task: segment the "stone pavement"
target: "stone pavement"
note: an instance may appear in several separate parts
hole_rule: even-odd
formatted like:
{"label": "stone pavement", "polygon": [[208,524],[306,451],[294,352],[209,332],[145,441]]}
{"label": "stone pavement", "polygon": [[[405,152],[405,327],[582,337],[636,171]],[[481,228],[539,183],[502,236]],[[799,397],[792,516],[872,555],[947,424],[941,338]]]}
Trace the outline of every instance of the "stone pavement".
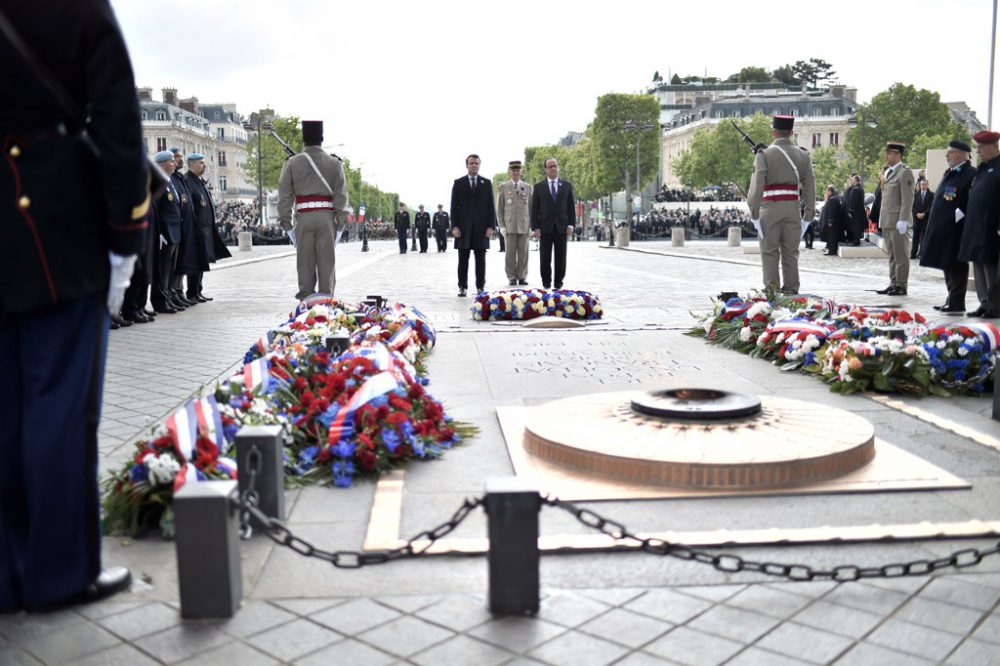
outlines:
{"label": "stone pavement", "polygon": [[[245,604],[231,620],[181,621],[173,545],[151,535],[141,539],[105,538],[105,562],[130,566],[137,578],[131,590],[102,603],[52,614],[0,616],[0,664],[653,664],[1000,664],[1000,556],[961,571],[945,570],[928,577],[845,583],[791,583],[750,573],[724,574],[700,564],[630,552],[548,555],[542,558],[543,601],[537,618],[491,618],[486,609],[486,563],[483,557],[435,557],[345,571],[295,555],[258,536],[242,544]],[[780,372],[765,362],[713,347],[682,334],[716,293],[759,285],[759,258],[718,243],[637,243],[627,250],[571,243],[566,286],[599,294],[608,314],[605,322],[577,330],[543,330],[472,321],[467,312],[471,299],[456,299],[455,253],[400,256],[390,241],[372,243],[367,255],[355,243],[338,248],[338,296],[353,300],[375,293],[420,307],[438,326],[439,340],[427,363],[433,392],[455,418],[479,425],[481,434],[436,462],[412,464],[406,471],[400,532],[404,537],[443,522],[466,497],[481,495],[486,479],[513,473],[494,410],[499,406],[532,406],[580,393],[657,388],[668,382],[688,381],[768,395],[795,397],[859,413],[875,425],[877,436],[972,483],[970,490],[817,496],[767,496],[588,503],[589,507],[640,532],[995,520],[1000,502],[1000,458],[996,449],[866,397],[833,395],[815,378]],[[286,248],[259,248],[220,263],[206,278],[206,291],[217,300],[148,324],[112,332],[102,426],[102,470],[115,468],[130,455],[131,443],[188,397],[238,368],[245,349],[293,308],[294,262]],[[887,284],[886,260],[829,258],[803,250],[802,291],[867,305],[897,304],[929,314],[945,293],[939,272],[913,268],[909,297],[888,299],[871,292]],[[312,487],[286,493],[287,520],[294,531],[325,549],[359,549],[367,527],[375,484],[361,481],[347,490]],[[959,549],[989,547],[996,539],[755,546],[722,550],[749,558],[825,567],[848,563],[868,566],[942,556]],[[990,419],[990,400],[924,398],[900,403],[969,428],[983,441],[996,443],[1000,425]],[[546,508],[540,517],[543,535],[587,533],[568,514]],[[502,254],[488,253],[488,288],[503,288]],[[477,511],[455,532],[460,538],[485,535],[485,518]],[[537,254],[531,255],[530,278],[537,283]]]}

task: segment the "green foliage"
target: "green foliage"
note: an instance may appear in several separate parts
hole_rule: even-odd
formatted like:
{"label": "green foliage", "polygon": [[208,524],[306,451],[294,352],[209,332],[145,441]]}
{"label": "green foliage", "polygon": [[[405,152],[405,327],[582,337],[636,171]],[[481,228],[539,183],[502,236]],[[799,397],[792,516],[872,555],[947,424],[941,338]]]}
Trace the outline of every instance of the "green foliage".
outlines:
{"label": "green foliage", "polygon": [[[690,183],[697,188],[712,185],[723,185],[734,182],[745,194],[748,188],[753,168],[753,153],[728,121],[698,129],[692,140],[691,149],[674,161],[673,169],[683,182]],[[770,143],[770,119],[762,114],[757,114],[751,118],[737,120],[737,124],[758,143]]]}
{"label": "green foliage", "polygon": [[679,75],[675,73],[672,77],[670,83],[673,85],[677,85],[683,83]]}
{"label": "green foliage", "polygon": [[583,140],[572,146],[550,145],[525,147],[525,160],[521,178],[530,185],[545,179],[544,168],[545,159],[553,157],[558,160],[560,167],[560,176],[573,184],[575,195],[578,200],[595,199],[608,191],[594,189],[594,161],[592,157],[594,144],[589,135],[589,128]]}
{"label": "green foliage", "polygon": [[[636,138],[640,140],[640,150],[642,185],[656,179],[659,168],[660,133],[659,128],[659,105],[655,97],[647,95],[636,95],[612,93],[599,97],[591,130],[594,144],[592,156],[595,170],[593,186],[598,192],[611,192],[623,187],[630,193],[636,165]],[[652,124],[652,129],[639,132],[624,130],[623,126],[629,122],[637,125]]]}
{"label": "green foliage", "polygon": [[762,67],[752,66],[748,66],[742,68],[739,72],[731,75],[727,78],[727,82],[734,83],[761,82],[766,82],[771,81],[772,77],[770,72],[766,69]]}
{"label": "green foliage", "polygon": [[830,145],[814,149],[811,153],[815,179],[817,202],[822,200],[827,186],[832,185],[838,193],[845,189],[845,182],[852,171],[850,163],[846,160],[838,159],[839,148]]}
{"label": "green foliage", "polygon": [[[258,174],[257,158],[258,142],[260,140],[263,187],[265,191],[276,189],[280,175],[287,153],[268,131],[262,129],[259,136],[256,132],[256,126],[246,145],[247,155],[243,169],[249,182],[256,183]],[[276,133],[297,152],[302,150],[303,145],[299,118],[295,116],[275,116],[269,121]],[[267,117],[273,115],[273,111],[266,109],[262,111],[266,122]]]}
{"label": "green foliage", "polygon": [[773,79],[779,82],[791,85],[800,83],[791,65],[787,64],[773,70],[772,75]]}
{"label": "green foliage", "polygon": [[[952,120],[946,105],[941,102],[939,93],[896,82],[890,88],[875,95],[867,105],[858,108],[858,118],[876,116],[878,123],[877,127],[864,127],[864,158],[867,183],[875,182],[884,163],[884,149],[887,141],[899,141],[909,146],[903,160],[909,166],[921,166],[925,160],[925,152],[928,147],[944,148],[951,139],[969,140],[969,135],[965,128]],[[847,133],[846,146],[852,165],[860,165],[862,153],[861,125],[850,129]]]}
{"label": "green foliage", "polygon": [[807,61],[798,61],[790,67],[797,81],[804,82],[812,88],[816,88],[820,83],[829,82],[835,79],[836,72],[832,70],[832,65],[824,60],[816,58],[811,58]]}

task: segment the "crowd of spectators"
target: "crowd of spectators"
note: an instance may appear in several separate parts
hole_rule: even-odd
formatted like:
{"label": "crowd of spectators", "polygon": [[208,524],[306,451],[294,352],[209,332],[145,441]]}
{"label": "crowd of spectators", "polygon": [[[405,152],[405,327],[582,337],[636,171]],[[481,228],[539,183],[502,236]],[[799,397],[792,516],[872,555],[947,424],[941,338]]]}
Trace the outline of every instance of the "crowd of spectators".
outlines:
{"label": "crowd of spectators", "polygon": [[656,202],[733,202],[742,200],[743,198],[734,186],[730,185],[697,191],[688,189],[667,188],[664,184],[654,198]]}
{"label": "crowd of spectators", "polygon": [[681,208],[670,210],[653,210],[632,223],[630,236],[632,240],[652,240],[669,238],[674,227],[681,227],[689,232],[689,236],[699,238],[714,238],[725,237],[730,226],[740,226],[744,237],[756,237],[756,232],[750,220],[749,213],[735,208],[720,208],[712,207],[706,211],[698,210],[689,211]]}

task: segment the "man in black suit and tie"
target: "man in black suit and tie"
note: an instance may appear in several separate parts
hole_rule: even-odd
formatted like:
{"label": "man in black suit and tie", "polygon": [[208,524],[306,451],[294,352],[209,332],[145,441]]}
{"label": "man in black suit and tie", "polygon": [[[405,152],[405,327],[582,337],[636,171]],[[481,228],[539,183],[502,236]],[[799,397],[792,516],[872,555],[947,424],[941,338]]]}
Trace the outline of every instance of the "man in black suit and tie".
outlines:
{"label": "man in black suit and tie", "polygon": [[459,252],[458,275],[459,297],[467,296],[469,256],[472,251],[475,255],[475,276],[477,292],[482,292],[485,286],[486,256],[496,219],[495,206],[491,180],[478,176],[481,162],[479,155],[471,154],[466,159],[467,175],[459,178],[453,184],[451,200],[451,228],[455,241],[455,247]]}
{"label": "man in black suit and tie", "polygon": [[911,252],[911,259],[922,256],[924,247],[922,243],[934,197],[934,193],[929,191],[929,184],[926,178],[919,182],[917,192],[915,193],[912,211],[914,224],[913,238]]}
{"label": "man in black suit and tie", "polygon": [[[539,239],[541,275],[543,287],[547,289],[554,284],[555,289],[562,288],[566,267],[567,240],[573,233],[576,221],[575,202],[571,183],[560,179],[558,161],[554,158],[547,158],[544,164],[546,178],[534,186],[531,208],[531,226],[535,237]],[[554,249],[554,277],[551,260]]]}

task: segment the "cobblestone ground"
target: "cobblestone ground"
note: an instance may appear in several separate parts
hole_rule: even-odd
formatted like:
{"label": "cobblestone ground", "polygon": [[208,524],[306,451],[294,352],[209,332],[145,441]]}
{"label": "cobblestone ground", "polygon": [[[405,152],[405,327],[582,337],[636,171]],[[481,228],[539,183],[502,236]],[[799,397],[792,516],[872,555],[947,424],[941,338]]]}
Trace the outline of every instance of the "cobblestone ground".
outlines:
{"label": "cobblestone ground", "polygon": [[[1000,556],[961,571],[944,570],[933,576],[848,583],[794,583],[747,573],[721,573],[699,564],[633,553],[594,553],[542,557],[542,609],[536,617],[492,618],[486,608],[486,559],[435,557],[346,572],[300,557],[259,536],[241,544],[245,604],[232,620],[181,621],[173,546],[152,535],[136,540],[105,538],[105,561],[130,566],[138,578],[130,591],[99,604],[51,614],[0,616],[0,664],[630,664],[1000,664]],[[455,252],[399,255],[394,242],[375,242],[366,254],[355,243],[338,247],[338,296],[352,301],[373,293],[417,305],[439,328],[439,344],[428,360],[432,391],[456,418],[477,424],[481,434],[436,462],[414,465],[406,471],[400,532],[404,536],[441,523],[465,497],[481,494],[486,480],[513,473],[494,410],[503,406],[529,406],[580,393],[654,388],[668,380],[690,380],[768,395],[795,397],[858,413],[874,423],[877,436],[970,482],[967,490],[862,494],[600,502],[588,506],[639,531],[749,529],[996,520],[1000,496],[999,424],[990,419],[990,400],[969,398],[901,400],[895,407],[863,397],[831,395],[817,379],[779,372],[767,363],[708,346],[682,333],[716,293],[760,286],[759,258],[719,243],[634,243],[627,251],[585,243],[570,244],[566,286],[599,294],[608,313],[605,321],[578,331],[550,331],[471,321],[468,299],[456,298]],[[219,263],[204,281],[212,302],[111,333],[101,436],[102,470],[117,467],[130,453],[131,443],[190,396],[237,368],[246,349],[294,306],[295,263],[287,248],[260,248]],[[899,305],[929,314],[945,295],[940,273],[913,267],[909,297],[888,299],[871,291],[888,284],[885,259],[838,259],[802,250],[802,291],[866,305]],[[288,522],[295,531],[325,549],[360,549],[368,523],[375,484],[362,482],[346,490],[316,487],[286,493]],[[958,549],[988,547],[995,538],[859,544],[768,545],[725,549],[744,557],[825,567],[846,562],[866,566],[942,556]],[[546,508],[541,517],[542,534],[585,535],[587,531],[569,517]],[[501,253],[488,253],[487,288],[505,287]],[[481,537],[486,519],[477,512],[455,534],[460,537]],[[529,279],[537,286],[537,253],[531,254]],[[950,430],[941,420],[966,427]]]}

